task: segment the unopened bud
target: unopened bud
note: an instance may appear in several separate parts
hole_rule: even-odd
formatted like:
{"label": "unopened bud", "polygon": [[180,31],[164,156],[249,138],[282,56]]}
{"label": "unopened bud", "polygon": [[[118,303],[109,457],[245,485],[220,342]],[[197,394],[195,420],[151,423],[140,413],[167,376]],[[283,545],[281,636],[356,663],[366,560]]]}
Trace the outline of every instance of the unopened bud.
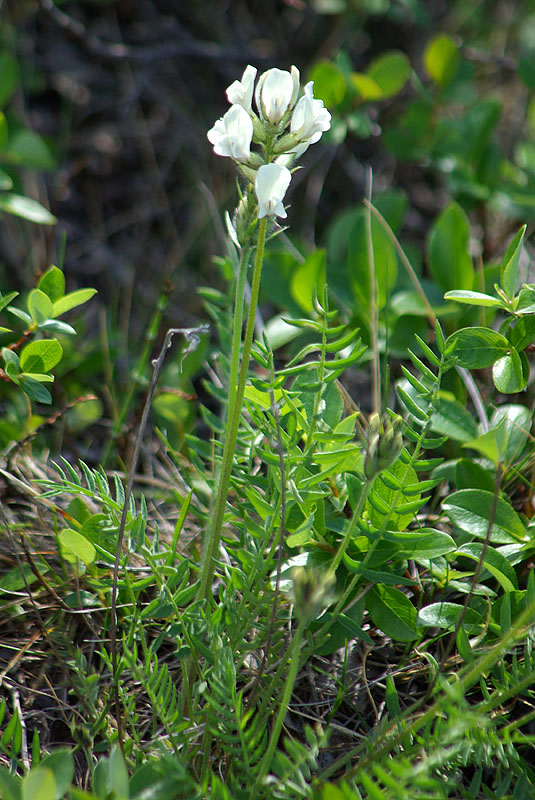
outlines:
{"label": "unopened bud", "polygon": [[366,441],[366,453],[363,467],[365,476],[369,481],[378,474],[392,465],[398,458],[403,448],[402,427],[402,418],[398,415],[391,417],[387,414],[381,419],[375,411],[370,417]]}
{"label": "unopened bud", "polygon": [[251,223],[256,220],[256,199],[250,186],[251,190],[246,192],[240,201],[236,212],[235,221],[235,228],[240,245],[244,247],[251,235]]}
{"label": "unopened bud", "polygon": [[251,113],[251,117],[253,124],[253,134],[255,139],[261,142],[265,142],[267,140],[268,136],[265,125],[254,113]]}
{"label": "unopened bud", "polygon": [[293,593],[293,599],[296,616],[302,619],[311,620],[317,617],[321,611],[332,602],[332,591],[335,579],[334,575],[312,567],[300,566],[292,569]]}
{"label": "unopened bud", "polygon": [[275,144],[273,148],[273,153],[284,153],[290,151],[298,145],[301,141],[299,137],[295,134],[289,133],[279,139]]}

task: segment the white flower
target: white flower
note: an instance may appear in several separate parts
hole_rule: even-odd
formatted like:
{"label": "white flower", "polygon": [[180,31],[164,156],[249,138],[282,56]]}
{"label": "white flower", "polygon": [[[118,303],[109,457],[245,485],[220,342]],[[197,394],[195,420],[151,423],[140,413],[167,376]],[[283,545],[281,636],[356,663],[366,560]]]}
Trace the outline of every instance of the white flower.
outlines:
{"label": "white flower", "polygon": [[299,70],[293,65],[290,72],[273,68],[263,73],[258,81],[255,92],[255,101],[261,117],[273,124],[279,123],[286,112],[294,106],[299,92],[299,83],[300,77]]}
{"label": "white flower", "polygon": [[260,167],[257,173],[255,183],[255,188],[258,201],[258,218],[275,215],[284,219],[287,215],[282,202],[291,180],[291,173],[286,167],[274,163],[270,163]]}
{"label": "white flower", "polygon": [[313,82],[308,82],[304,88],[304,94],[299,101],[293,111],[290,128],[292,134],[298,137],[302,142],[306,142],[307,147],[316,142],[321,138],[322,133],[330,128],[331,115],[324,105],[323,101],[319,99],[315,99],[313,95]]}
{"label": "white flower", "polygon": [[250,149],[253,133],[253,123],[247,111],[240,105],[234,104],[214,125],[207,133],[207,137],[214,147],[214,152],[219,155],[233,158],[237,161],[247,161],[251,154]]}
{"label": "white flower", "polygon": [[226,93],[228,99],[231,104],[237,104],[243,107],[247,112],[251,112],[251,107],[254,83],[256,77],[257,71],[255,67],[248,65],[245,70],[240,81],[236,80],[227,88]]}

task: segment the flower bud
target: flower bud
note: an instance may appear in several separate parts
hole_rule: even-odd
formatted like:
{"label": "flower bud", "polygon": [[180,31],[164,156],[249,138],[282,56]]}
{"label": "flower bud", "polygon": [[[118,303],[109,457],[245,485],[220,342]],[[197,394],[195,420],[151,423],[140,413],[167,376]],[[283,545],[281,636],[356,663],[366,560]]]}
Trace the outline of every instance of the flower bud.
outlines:
{"label": "flower bud", "polygon": [[235,221],[235,227],[237,236],[240,246],[245,246],[252,233],[251,227],[252,223],[256,221],[255,208],[255,196],[251,186],[251,191],[247,191],[241,199],[236,212]]}
{"label": "flower bud", "polygon": [[366,440],[366,451],[363,468],[365,476],[368,480],[372,480],[375,476],[392,465],[398,458],[403,448],[402,426],[403,422],[401,416],[395,415],[392,419],[388,414],[381,418],[375,411],[370,417]]}
{"label": "flower bud", "polygon": [[307,621],[316,618],[332,601],[332,591],[334,586],[335,576],[327,572],[309,566],[301,566],[292,568],[292,597],[296,616]]}

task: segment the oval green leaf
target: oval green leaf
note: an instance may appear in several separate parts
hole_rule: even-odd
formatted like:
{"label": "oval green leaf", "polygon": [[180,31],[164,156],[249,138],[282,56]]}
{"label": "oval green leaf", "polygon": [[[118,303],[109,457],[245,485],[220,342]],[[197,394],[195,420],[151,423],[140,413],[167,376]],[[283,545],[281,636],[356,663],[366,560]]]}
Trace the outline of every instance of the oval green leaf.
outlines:
{"label": "oval green leaf", "polygon": [[[443,509],[454,524],[464,531],[479,539],[485,539],[493,513],[495,498],[493,493],[484,490],[472,489],[465,489],[454,493],[443,502]],[[529,540],[525,528],[519,516],[508,502],[501,497],[497,497],[494,518],[494,523],[491,530],[490,540],[495,543],[506,544]]]}
{"label": "oval green leaf", "polygon": [[314,307],[313,302],[314,296],[316,291],[320,297],[325,285],[326,263],[326,254],[324,249],[318,249],[313,252],[301,263],[297,267],[292,274],[290,282],[290,293],[301,309],[307,312],[312,312]]}
{"label": "oval green leaf", "polygon": [[452,290],[471,290],[474,282],[474,272],[471,255],[469,251],[470,225],[466,214],[462,208],[455,203],[451,203],[440,215],[432,227],[429,239],[429,264],[433,276],[443,291],[448,292]]}
{"label": "oval green leaf", "polygon": [[65,293],[65,279],[63,271],[52,265],[42,276],[40,279],[37,287],[40,291],[45,293],[53,303],[61,298]]}
{"label": "oval green leaf", "polygon": [[92,543],[87,538],[76,531],[66,528],[59,533],[59,540],[62,550],[63,557],[68,561],[72,563],[80,561],[86,564],[90,564],[95,560],[96,554],[96,550]]}
{"label": "oval green leaf", "polygon": [[526,370],[521,356],[516,349],[513,348],[510,353],[505,354],[495,362],[492,371],[492,375],[495,386],[497,390],[505,394],[512,394],[523,391],[526,387],[529,379],[529,364]]}
{"label": "oval green leaf", "polygon": [[13,193],[0,195],[0,210],[36,223],[51,225],[55,224],[57,220],[48,210],[35,200]]}
{"label": "oval green leaf", "polygon": [[49,372],[61,359],[64,352],[57,338],[48,340],[38,340],[27,345],[23,350],[20,357],[20,367],[23,372],[36,373],[44,373]]}
{"label": "oval green leaf", "polygon": [[509,352],[512,346],[504,336],[488,328],[480,327],[462,328],[448,337],[446,347],[453,346],[453,355],[457,357],[459,365],[468,369],[473,369],[489,367]]}
{"label": "oval green leaf", "polygon": [[497,408],[490,419],[490,424],[494,429],[502,422],[505,442],[504,443],[504,457],[507,462],[512,462],[520,454],[527,442],[530,435],[531,421],[531,414],[529,409],[522,405],[518,404],[506,404]]}
{"label": "oval green leaf", "polygon": [[53,155],[48,145],[42,137],[34,131],[27,129],[20,129],[13,134],[10,138],[7,146],[4,151],[4,156],[10,163],[40,170],[49,170],[56,168],[56,163]]}
{"label": "oval green leaf", "polygon": [[490,295],[478,292],[466,290],[454,291],[446,292],[444,296],[446,300],[452,300],[460,303],[485,307],[498,307],[503,308],[505,304],[503,301]]}
{"label": "oval green leaf", "polygon": [[405,532],[387,531],[384,536],[383,544],[392,547],[393,555],[397,558],[403,557],[418,560],[428,560],[446,554],[455,550],[455,542],[449,534],[433,529],[422,529],[417,532]]}
{"label": "oval green leaf", "polygon": [[334,107],[339,105],[343,100],[347,91],[346,79],[338,66],[330,61],[320,61],[313,67],[308,79],[314,82],[314,95],[323,101],[326,107]]}
{"label": "oval green leaf", "polygon": [[39,289],[34,289],[29,294],[27,304],[28,310],[34,322],[38,325],[48,319],[49,319],[52,314],[52,302],[47,294]]}
{"label": "oval green leaf", "polygon": [[370,76],[363,73],[358,73],[356,72],[351,74],[351,83],[353,87],[358,93],[360,97],[363,101],[374,101],[382,98],[382,91],[380,86]]}
{"label": "oval green leaf", "polygon": [[470,608],[465,609],[463,605],[447,602],[441,603],[434,603],[422,609],[419,613],[417,619],[418,624],[430,627],[437,627],[450,630],[454,630],[460,618],[463,614],[463,623],[465,628],[471,630],[475,626],[483,624],[483,619],[474,609]]}
{"label": "oval green leaf", "polygon": [[96,290],[91,288],[87,288],[68,293],[53,303],[53,316],[57,317],[73,308],[81,305],[85,303],[89,300],[96,294]]}
{"label": "oval green leaf", "polygon": [[21,790],[22,800],[56,800],[57,794],[57,784],[53,772],[48,768],[40,766],[37,769],[31,770],[24,778],[21,785]]}
{"label": "oval green leaf", "polygon": [[524,237],[527,225],[524,225],[518,232],[510,244],[502,261],[500,268],[500,276],[502,287],[509,299],[514,297],[516,287],[518,279],[518,273],[519,261]]}
{"label": "oval green leaf", "polygon": [[418,638],[417,625],[417,611],[405,594],[396,588],[377,584],[366,594],[368,611],[373,622],[379,629],[396,641],[408,642]]}
{"label": "oval green leaf", "polygon": [[443,87],[447,86],[455,77],[458,71],[460,62],[460,57],[458,49],[453,39],[446,34],[439,34],[432,39],[427,46],[424,53],[424,63],[426,71],[431,78],[438,86]]}
{"label": "oval green leaf", "polygon": [[472,414],[458,401],[454,399],[446,397],[440,397],[435,405],[435,411],[432,417],[432,428],[434,432],[442,434],[461,442],[466,442],[473,438],[477,435],[477,424]]}
{"label": "oval green leaf", "polygon": [[457,552],[457,555],[468,557],[478,562],[484,557],[483,566],[491,573],[506,592],[513,591],[518,589],[518,583],[515,571],[506,557],[492,547],[488,547],[484,550],[484,544],[477,542],[462,545]]}
{"label": "oval green leaf", "polygon": [[[62,798],[71,787],[74,776],[74,763],[71,750],[67,748],[60,748],[55,750],[50,754],[44,757],[39,766],[50,769],[53,773],[57,784],[57,797]],[[78,608],[78,604],[74,607]]]}
{"label": "oval green leaf", "polygon": [[399,51],[390,51],[380,56],[371,63],[366,71],[366,75],[374,81],[381,91],[381,99],[386,99],[391,97],[398,93],[405,85],[411,74],[411,65],[409,60],[405,54]]}

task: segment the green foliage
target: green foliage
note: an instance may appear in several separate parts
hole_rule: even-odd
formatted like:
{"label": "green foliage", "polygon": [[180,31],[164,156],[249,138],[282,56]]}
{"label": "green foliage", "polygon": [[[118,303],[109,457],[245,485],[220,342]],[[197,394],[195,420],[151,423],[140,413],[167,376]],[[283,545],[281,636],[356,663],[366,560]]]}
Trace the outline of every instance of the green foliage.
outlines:
{"label": "green foliage", "polygon": [[[130,800],[308,798],[318,800],[530,797],[534,786],[532,726],[535,678],[532,626],[535,602],[531,356],[535,334],[535,284],[530,283],[530,236],[518,220],[533,218],[534,173],[527,140],[509,153],[499,128],[505,98],[481,93],[462,34],[425,30],[426,45],[419,65],[399,50],[375,54],[357,68],[344,50],[313,64],[309,78],[333,115],[331,146],[352,135],[367,139],[381,132],[393,173],[416,163],[415,184],[388,188],[382,173],[369,203],[332,210],[321,247],[269,239],[263,283],[267,322],[251,313],[251,364],[241,336],[249,266],[261,267],[257,221],[248,226],[246,248],[229,240],[227,258],[218,262],[229,289],[202,291],[214,328],[197,349],[188,345],[181,361],[165,366],[154,400],[158,443],[146,433],[151,393],[137,435],[144,470],[107,472],[104,465],[133,437],[127,421],[144,384],[165,302],[154,312],[149,338],[124,396],[110,397],[113,416],[102,458],[94,446],[75,467],[72,454],[29,485],[50,530],[46,547],[31,541],[24,520],[15,527],[26,557],[0,575],[0,593],[10,620],[38,613],[40,645],[61,658],[70,701],[82,710],[69,718],[74,749],[42,753],[38,733],[28,754],[28,724],[15,701],[0,704],[0,758],[0,794],[10,800]],[[21,329],[2,328],[5,403],[52,402],[46,386],[68,357],[73,328],[60,317],[93,297],[92,288],[67,293],[63,270],[51,266],[18,305],[16,290],[0,298],[0,307]],[[38,221],[51,221],[41,207],[11,191],[17,168],[54,169],[50,146],[8,113],[0,119],[0,154],[7,171],[0,174],[0,207]],[[0,54],[0,107],[7,107],[19,82],[19,66],[10,55]],[[417,13],[424,19],[424,4],[369,1],[359,14]],[[420,180],[437,192],[442,207],[413,215]],[[526,52],[510,69],[531,92],[535,81]],[[313,5],[317,13],[352,13],[351,4],[323,0]],[[508,234],[489,238],[490,219],[513,218]],[[22,491],[24,471],[5,463],[1,475]],[[83,755],[92,774],[83,791],[73,760]],[[193,386],[192,379],[205,365],[204,383]],[[81,652],[85,624],[90,646]]]}
{"label": "green foliage", "polygon": [[[63,272],[55,266],[51,266],[41,277],[37,287],[29,292],[25,305],[27,311],[11,303],[19,294],[13,291],[0,299],[0,310],[6,310],[24,323],[25,328],[22,333],[17,333],[6,327],[1,329],[3,334],[15,334],[13,341],[2,347],[2,354],[4,369],[0,371],[0,376],[8,383],[19,387],[31,400],[48,404],[52,402],[52,395],[42,384],[54,382],[54,376],[50,373],[59,363],[63,356],[63,348],[57,338],[46,338],[51,333],[76,335],[75,329],[67,323],[56,318],[70,310],[82,305],[94,296],[96,289],[86,289],[65,293],[65,278]],[[45,336],[25,344],[28,339],[38,334]]]}

